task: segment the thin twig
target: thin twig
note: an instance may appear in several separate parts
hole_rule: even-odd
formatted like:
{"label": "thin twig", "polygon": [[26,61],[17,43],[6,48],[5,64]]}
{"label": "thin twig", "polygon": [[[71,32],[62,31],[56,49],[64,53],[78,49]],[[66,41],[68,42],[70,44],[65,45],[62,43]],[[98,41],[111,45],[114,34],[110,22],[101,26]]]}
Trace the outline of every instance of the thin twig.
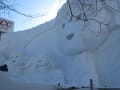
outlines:
{"label": "thin twig", "polygon": [[[102,1],[100,1],[104,3],[102,4],[109,8],[117,12],[120,12],[120,10],[118,10],[112,7],[105,2],[107,0]],[[119,7],[119,6],[118,5],[118,7]]]}
{"label": "thin twig", "polygon": [[[33,18],[37,18],[41,16],[36,16],[25,14],[15,9],[10,7],[10,6],[5,3],[1,1],[0,3],[3,7],[16,13],[26,17]],[[40,15],[43,16],[45,15]]]}

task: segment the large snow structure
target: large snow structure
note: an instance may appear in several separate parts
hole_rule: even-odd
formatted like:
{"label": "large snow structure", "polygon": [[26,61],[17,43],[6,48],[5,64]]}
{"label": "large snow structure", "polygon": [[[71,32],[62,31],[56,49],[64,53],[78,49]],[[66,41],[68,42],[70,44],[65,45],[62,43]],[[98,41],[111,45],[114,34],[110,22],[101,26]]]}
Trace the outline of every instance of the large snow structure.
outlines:
{"label": "large snow structure", "polygon": [[8,33],[4,34],[1,39],[0,44],[0,56],[1,54],[0,64],[8,64],[8,71],[10,75],[10,79],[15,82],[24,83],[36,84],[56,85],[59,83],[64,86],[87,87],[89,87],[89,82],[91,78],[95,88],[101,87],[116,88],[120,88],[120,70],[119,72],[120,64],[120,47],[119,43],[120,35],[120,23],[119,19],[120,15],[120,0],[68,0],[59,11],[55,19],[51,20],[51,21],[33,28],[25,31]]}

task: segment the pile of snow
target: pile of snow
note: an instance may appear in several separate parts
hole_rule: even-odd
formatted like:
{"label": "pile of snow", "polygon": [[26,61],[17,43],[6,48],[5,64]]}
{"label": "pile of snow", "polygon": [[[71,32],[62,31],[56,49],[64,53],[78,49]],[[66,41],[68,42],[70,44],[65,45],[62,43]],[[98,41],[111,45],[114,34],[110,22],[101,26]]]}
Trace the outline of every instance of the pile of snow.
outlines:
{"label": "pile of snow", "polygon": [[119,11],[120,11],[119,4],[120,6],[119,0],[99,0],[95,3],[96,0],[68,0],[59,11],[57,17],[51,21],[33,28],[29,30],[20,32],[15,32],[3,34],[0,43],[0,52],[1,58],[0,60],[1,64],[7,63],[8,67],[8,71],[10,80],[18,83],[22,83],[46,85],[58,85],[59,82],[62,86],[89,87],[91,78],[93,81],[94,87],[120,87],[120,81],[119,77],[120,75],[119,70],[120,66],[119,64],[120,54],[119,56],[120,50],[119,40],[120,38],[120,21],[118,17],[120,16]]}

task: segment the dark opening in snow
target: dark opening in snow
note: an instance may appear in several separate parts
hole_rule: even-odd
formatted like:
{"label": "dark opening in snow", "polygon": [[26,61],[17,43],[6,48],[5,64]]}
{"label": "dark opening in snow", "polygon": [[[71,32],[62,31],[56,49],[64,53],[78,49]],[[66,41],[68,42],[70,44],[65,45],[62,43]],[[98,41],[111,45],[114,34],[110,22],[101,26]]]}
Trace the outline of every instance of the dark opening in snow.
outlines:
{"label": "dark opening in snow", "polygon": [[74,37],[74,33],[72,33],[66,36],[67,40],[70,40]]}
{"label": "dark opening in snow", "polygon": [[0,67],[0,71],[7,72],[8,72],[7,64],[2,65]]}

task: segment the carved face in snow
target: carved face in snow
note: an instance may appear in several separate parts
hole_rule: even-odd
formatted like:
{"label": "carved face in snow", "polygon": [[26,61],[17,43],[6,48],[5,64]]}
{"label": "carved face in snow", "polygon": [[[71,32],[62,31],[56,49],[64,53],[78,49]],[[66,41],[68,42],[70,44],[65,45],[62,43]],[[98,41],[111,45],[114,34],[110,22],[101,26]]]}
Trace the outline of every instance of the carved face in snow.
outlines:
{"label": "carved face in snow", "polygon": [[52,61],[48,58],[50,57],[44,56],[41,56],[33,58],[33,67],[37,68],[39,71],[43,70],[47,70],[52,68]]}
{"label": "carved face in snow", "polygon": [[9,62],[13,65],[18,65],[23,63],[23,59],[18,55],[13,55],[11,56],[10,57],[10,61]]}
{"label": "carved face in snow", "polygon": [[61,51],[67,54],[72,55],[70,54],[74,55],[72,54],[78,54],[84,51],[93,50],[97,48],[103,44],[106,40],[108,37],[109,33],[109,29],[108,29],[110,25],[113,25],[113,23],[111,23],[114,17],[114,15],[111,9],[110,8],[106,8],[106,7],[103,2],[99,1],[101,2],[98,2],[98,6],[97,9],[96,14],[93,18],[93,16],[88,14],[88,20],[84,21],[86,20],[80,20],[68,22],[64,23],[62,29],[58,31],[58,45]]}
{"label": "carved face in snow", "polygon": [[7,63],[8,67],[8,72],[12,75],[16,76],[23,75],[24,65],[23,59],[18,55],[12,55],[11,54],[10,59]]}

